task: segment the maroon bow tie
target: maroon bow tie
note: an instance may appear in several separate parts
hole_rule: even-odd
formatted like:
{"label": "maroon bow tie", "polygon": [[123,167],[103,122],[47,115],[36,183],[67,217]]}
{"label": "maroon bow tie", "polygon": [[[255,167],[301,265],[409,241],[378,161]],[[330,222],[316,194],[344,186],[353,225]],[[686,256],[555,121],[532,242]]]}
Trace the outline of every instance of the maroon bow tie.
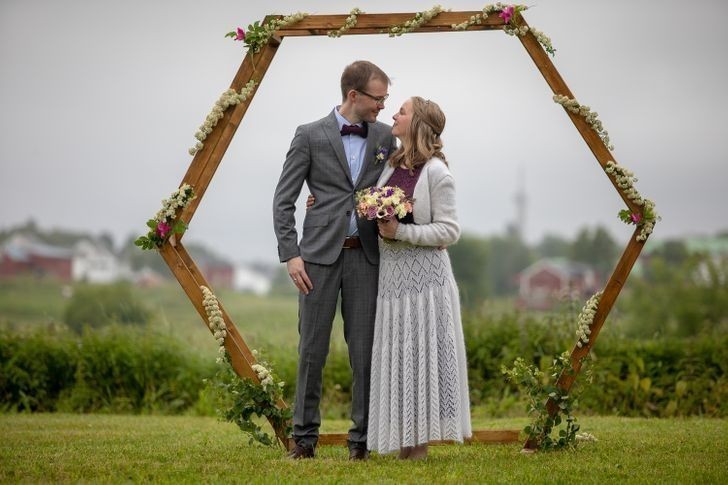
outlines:
{"label": "maroon bow tie", "polygon": [[350,135],[357,135],[363,138],[367,138],[367,126],[364,122],[363,126],[353,125],[348,125],[344,124],[340,132],[341,136]]}

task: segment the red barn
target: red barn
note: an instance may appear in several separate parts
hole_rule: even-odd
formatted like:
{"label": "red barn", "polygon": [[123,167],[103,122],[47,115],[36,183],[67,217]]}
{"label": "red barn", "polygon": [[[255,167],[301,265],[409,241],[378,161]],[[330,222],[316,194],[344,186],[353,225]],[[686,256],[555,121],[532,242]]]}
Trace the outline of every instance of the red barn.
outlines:
{"label": "red barn", "polygon": [[566,297],[582,299],[591,296],[597,289],[597,279],[595,271],[586,264],[574,262],[561,258],[549,258],[540,260],[523,270],[518,276],[519,285],[518,306],[522,308],[545,310],[551,308],[556,303]]}
{"label": "red barn", "polygon": [[70,249],[47,245],[24,235],[15,235],[0,247],[0,278],[8,278],[26,275],[31,275],[41,277],[51,277],[67,283],[72,281],[72,265],[73,253]]}

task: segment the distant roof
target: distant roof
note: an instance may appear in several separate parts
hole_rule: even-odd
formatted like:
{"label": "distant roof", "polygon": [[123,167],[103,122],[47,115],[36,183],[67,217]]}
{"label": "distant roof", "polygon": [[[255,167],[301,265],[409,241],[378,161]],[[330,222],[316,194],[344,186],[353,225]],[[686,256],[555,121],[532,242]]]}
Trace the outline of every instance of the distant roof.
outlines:
{"label": "distant roof", "polygon": [[28,261],[31,255],[41,256],[49,258],[66,259],[70,259],[74,252],[70,249],[46,244],[26,235],[18,234],[8,239],[2,246],[2,251],[11,259],[18,261]]}
{"label": "distant roof", "polygon": [[555,270],[567,277],[584,275],[593,271],[592,267],[584,263],[572,261],[565,258],[542,258],[526,268],[518,274],[522,277],[531,274],[543,268],[550,268]]}
{"label": "distant roof", "polygon": [[[699,253],[706,253],[712,255],[728,255],[728,236],[693,236],[677,239],[684,244],[688,252],[692,254]],[[662,248],[669,240],[652,240],[643,248],[646,255]]]}

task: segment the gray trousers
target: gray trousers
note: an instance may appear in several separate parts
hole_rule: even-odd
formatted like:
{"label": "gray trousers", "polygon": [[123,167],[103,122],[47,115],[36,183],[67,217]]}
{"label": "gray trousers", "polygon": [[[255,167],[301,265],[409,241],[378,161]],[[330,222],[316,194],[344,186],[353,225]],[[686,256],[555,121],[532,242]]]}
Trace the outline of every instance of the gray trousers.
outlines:
{"label": "gray trousers", "polygon": [[320,413],[323,368],[328,354],[333,320],[335,315],[339,293],[341,294],[341,310],[344,323],[344,334],[348,347],[350,364],[353,374],[352,403],[351,419],[353,424],[349,431],[349,445],[366,446],[367,434],[372,344],[373,340],[378,278],[378,266],[370,264],[360,248],[352,249],[343,249],[337,261],[331,265],[321,265],[305,262],[305,269],[313,285],[313,290],[307,295],[299,294],[299,357],[293,423],[293,438],[300,445],[313,446],[317,444],[321,420]]}

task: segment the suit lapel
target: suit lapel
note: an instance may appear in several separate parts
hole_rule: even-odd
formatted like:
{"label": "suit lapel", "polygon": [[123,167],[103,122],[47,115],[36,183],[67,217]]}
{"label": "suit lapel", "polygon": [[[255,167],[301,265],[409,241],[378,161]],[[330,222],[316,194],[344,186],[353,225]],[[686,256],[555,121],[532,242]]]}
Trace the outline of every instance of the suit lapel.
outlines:
{"label": "suit lapel", "polygon": [[329,116],[325,119],[323,129],[335,153],[338,160],[347,176],[350,183],[354,186],[349,165],[346,159],[344,148],[335,114],[332,111]]}

